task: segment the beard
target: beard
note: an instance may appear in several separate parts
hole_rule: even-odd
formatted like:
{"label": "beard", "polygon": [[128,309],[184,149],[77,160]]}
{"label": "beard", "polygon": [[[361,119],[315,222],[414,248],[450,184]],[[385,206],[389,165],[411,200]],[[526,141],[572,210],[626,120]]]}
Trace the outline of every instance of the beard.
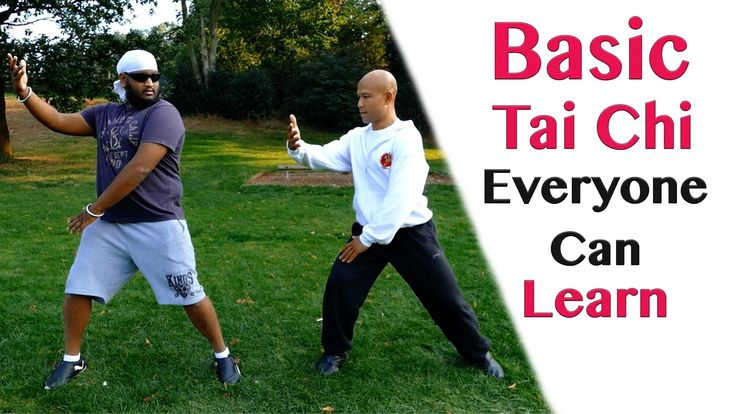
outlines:
{"label": "beard", "polygon": [[129,105],[137,110],[141,110],[147,108],[160,101],[160,89],[156,91],[156,95],[152,98],[143,98],[135,93],[130,86],[131,85],[126,85],[124,89],[125,89],[126,93],[126,100]]}

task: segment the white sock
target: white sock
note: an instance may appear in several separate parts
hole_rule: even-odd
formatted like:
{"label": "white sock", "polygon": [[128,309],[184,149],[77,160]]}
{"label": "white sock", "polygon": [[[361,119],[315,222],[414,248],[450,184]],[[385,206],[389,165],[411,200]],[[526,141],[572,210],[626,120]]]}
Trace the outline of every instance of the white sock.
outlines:
{"label": "white sock", "polygon": [[230,355],[229,348],[225,347],[227,348],[223,351],[221,352],[215,352],[214,354],[216,359],[220,359],[228,357]]}
{"label": "white sock", "polygon": [[81,358],[81,354],[72,355],[64,354],[63,359],[64,362],[78,362]]}

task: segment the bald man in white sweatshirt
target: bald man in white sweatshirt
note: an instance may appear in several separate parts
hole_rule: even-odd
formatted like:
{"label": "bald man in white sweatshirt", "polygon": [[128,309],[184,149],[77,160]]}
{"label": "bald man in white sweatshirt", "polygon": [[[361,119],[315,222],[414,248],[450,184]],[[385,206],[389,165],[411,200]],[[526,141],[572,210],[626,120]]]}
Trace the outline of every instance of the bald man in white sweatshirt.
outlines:
{"label": "bald man in white sweatshirt", "polygon": [[332,375],[340,369],[352,347],[353,330],[359,311],[375,281],[387,264],[391,264],[408,284],[445,335],[465,359],[492,377],[503,378],[503,368],[491,357],[489,341],[480,334],[476,315],[464,299],[438,240],[427,200],[423,193],[429,167],[425,159],[421,135],[412,122],[399,120],[394,109],[398,85],[392,74],[384,70],[375,70],[365,75],[357,86],[358,108],[365,126],[355,128],[340,138],[323,146],[308,144],[302,140],[296,118],[291,114],[287,137],[287,152],[295,161],[310,168],[352,172],[355,190],[353,204],[357,218],[352,228],[352,238],[341,249],[334,263],[324,292],[322,338],[324,352],[317,362],[317,371],[323,375]]}

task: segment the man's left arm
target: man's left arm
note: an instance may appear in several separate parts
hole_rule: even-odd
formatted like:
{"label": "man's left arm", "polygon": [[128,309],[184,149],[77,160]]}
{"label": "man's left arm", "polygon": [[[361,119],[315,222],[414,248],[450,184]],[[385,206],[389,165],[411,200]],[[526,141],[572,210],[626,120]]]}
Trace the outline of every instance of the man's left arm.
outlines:
{"label": "man's left arm", "polygon": [[[89,206],[89,210],[95,214],[102,214],[106,210],[114,205],[133,191],[148,175],[154,169],[167,153],[169,149],[162,145],[154,143],[142,143],[134,156],[98,198],[96,201]],[[68,226],[70,232],[80,232],[98,218],[87,213],[87,211],[84,211],[71,219]]]}

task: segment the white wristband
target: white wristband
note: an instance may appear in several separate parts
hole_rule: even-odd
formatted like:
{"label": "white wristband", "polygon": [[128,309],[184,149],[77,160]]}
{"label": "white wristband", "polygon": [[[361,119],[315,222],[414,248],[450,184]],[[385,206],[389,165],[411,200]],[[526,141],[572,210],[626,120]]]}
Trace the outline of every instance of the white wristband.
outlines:
{"label": "white wristband", "polygon": [[18,102],[23,103],[25,103],[33,94],[32,88],[30,86],[26,88],[29,90],[27,91],[29,91],[26,97],[22,99],[21,99],[19,95],[16,97]]}
{"label": "white wristband", "polygon": [[100,213],[101,214],[96,214],[91,211],[90,208],[92,204],[91,202],[90,204],[86,205],[84,209],[85,213],[93,217],[98,218],[102,217],[104,214],[104,212]]}

